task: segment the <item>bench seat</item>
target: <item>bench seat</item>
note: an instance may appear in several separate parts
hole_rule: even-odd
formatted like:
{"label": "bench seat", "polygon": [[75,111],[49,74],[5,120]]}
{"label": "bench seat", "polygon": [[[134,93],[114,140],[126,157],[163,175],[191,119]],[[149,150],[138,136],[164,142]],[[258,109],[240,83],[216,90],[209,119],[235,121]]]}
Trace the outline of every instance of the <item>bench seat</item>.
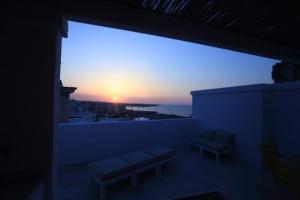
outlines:
{"label": "bench seat", "polygon": [[212,141],[204,141],[206,142],[197,143],[203,145],[205,147],[212,149],[217,152],[227,151],[232,150],[232,145],[226,144],[221,143]]}
{"label": "bench seat", "polygon": [[119,157],[125,160],[130,163],[135,168],[133,169],[137,169],[145,166],[148,165],[155,163],[156,159],[155,157],[150,154],[148,154],[142,151],[136,151],[138,152],[129,153],[121,156]]}
{"label": "bench seat", "polygon": [[115,156],[111,158],[100,161],[93,162],[89,164],[90,171],[91,177],[91,184],[95,180],[100,186],[100,198],[101,200],[105,199],[106,187],[108,185],[123,179],[131,178],[131,185],[134,186],[137,184],[137,177],[138,173],[155,168],[157,176],[161,171],[161,166],[172,159],[173,159],[176,154],[174,150],[170,148],[162,146],[155,147],[118,156]]}
{"label": "bench seat", "polygon": [[198,148],[203,155],[203,151],[208,151],[212,153],[216,154],[216,162],[219,162],[219,159],[221,155],[226,154],[233,154],[234,150],[234,136],[233,134],[218,130],[205,130],[197,136],[190,139],[189,146]]}
{"label": "bench seat", "polygon": [[170,148],[163,146],[157,146],[152,148],[146,149],[145,148],[144,152],[154,156],[156,160],[156,161],[160,161],[170,157],[172,157],[176,155],[176,151]]}
{"label": "bench seat", "polygon": [[192,137],[191,142],[198,144],[196,143],[200,144],[203,144],[210,141],[211,140],[205,139],[207,138],[202,138],[198,136],[197,136],[193,138]]}
{"label": "bench seat", "polygon": [[134,166],[130,163],[119,157],[114,157],[100,161],[94,162],[90,164],[89,165],[90,170],[100,179],[103,181],[111,179],[134,170]]}

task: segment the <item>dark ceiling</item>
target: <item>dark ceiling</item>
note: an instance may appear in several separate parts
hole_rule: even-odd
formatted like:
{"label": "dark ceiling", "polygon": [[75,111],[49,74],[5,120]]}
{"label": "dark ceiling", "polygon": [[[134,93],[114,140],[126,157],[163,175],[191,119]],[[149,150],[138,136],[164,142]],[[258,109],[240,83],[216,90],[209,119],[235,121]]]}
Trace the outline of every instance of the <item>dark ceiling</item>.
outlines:
{"label": "dark ceiling", "polygon": [[259,0],[108,0],[112,2],[140,9],[144,9],[151,12],[168,15],[199,23],[199,24],[240,34],[254,38],[270,42],[283,46],[295,49],[300,49],[300,18],[299,7],[295,1]]}
{"label": "dark ceiling", "polygon": [[[110,0],[84,1],[54,0],[50,2],[45,2],[27,1],[35,5],[37,9],[44,8],[54,9],[56,11],[63,11],[65,19],[86,23],[116,28],[145,33],[213,46],[246,53],[282,60],[293,62],[300,63],[300,11],[297,1],[285,0],[186,0]],[[17,11],[14,8],[14,12],[26,12],[26,9]]]}

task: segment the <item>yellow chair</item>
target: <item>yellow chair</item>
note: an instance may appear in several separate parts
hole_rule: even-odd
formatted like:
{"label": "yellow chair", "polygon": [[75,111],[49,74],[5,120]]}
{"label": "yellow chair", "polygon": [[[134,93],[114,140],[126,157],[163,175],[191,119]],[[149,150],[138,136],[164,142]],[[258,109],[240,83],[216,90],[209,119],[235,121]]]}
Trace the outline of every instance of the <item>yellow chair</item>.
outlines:
{"label": "yellow chair", "polygon": [[266,185],[267,177],[267,172],[268,170],[271,171],[272,165],[272,158],[279,158],[281,157],[277,149],[277,145],[274,143],[264,143],[260,145],[260,147],[263,163],[263,170],[261,182],[260,189],[264,190]]}
{"label": "yellow chair", "polygon": [[268,168],[270,169],[272,165],[272,158],[280,158],[281,156],[277,149],[277,145],[274,143],[263,143],[265,144],[261,144],[260,147],[263,160],[264,165]]}
{"label": "yellow chair", "polygon": [[[278,187],[280,187],[284,188],[290,192],[291,192],[297,195],[297,199],[300,199],[300,163],[298,162],[292,162],[292,161],[275,158],[271,158],[272,168],[272,173],[274,178],[274,182],[272,190],[272,195],[274,200],[275,199],[278,191]],[[286,199],[288,198],[283,198]]]}

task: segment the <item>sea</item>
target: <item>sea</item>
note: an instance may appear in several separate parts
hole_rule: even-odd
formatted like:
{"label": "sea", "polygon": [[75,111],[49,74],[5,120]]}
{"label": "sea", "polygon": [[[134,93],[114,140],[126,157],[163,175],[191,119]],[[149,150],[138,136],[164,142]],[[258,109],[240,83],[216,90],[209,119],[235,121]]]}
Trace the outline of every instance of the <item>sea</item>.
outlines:
{"label": "sea", "polygon": [[128,110],[141,111],[154,111],[158,113],[165,114],[171,114],[179,116],[187,117],[191,117],[192,115],[192,105],[158,105],[154,106],[141,107],[137,106],[126,106],[127,111]]}

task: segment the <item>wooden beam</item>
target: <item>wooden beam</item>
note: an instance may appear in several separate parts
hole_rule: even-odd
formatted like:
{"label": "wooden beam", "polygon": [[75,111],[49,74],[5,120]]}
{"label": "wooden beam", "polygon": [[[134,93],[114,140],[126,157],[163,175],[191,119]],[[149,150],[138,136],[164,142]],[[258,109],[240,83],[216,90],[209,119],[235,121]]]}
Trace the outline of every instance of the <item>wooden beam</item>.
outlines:
{"label": "wooden beam", "polygon": [[70,20],[86,23],[110,27],[139,32],[177,39],[212,46],[266,57],[298,63],[300,63],[300,50],[296,49],[293,49],[272,43],[241,35],[225,30],[218,30],[193,22],[176,17],[157,13],[141,9],[134,8],[99,0],[98,3],[91,3],[87,4],[81,3],[63,4],[64,9]]}

